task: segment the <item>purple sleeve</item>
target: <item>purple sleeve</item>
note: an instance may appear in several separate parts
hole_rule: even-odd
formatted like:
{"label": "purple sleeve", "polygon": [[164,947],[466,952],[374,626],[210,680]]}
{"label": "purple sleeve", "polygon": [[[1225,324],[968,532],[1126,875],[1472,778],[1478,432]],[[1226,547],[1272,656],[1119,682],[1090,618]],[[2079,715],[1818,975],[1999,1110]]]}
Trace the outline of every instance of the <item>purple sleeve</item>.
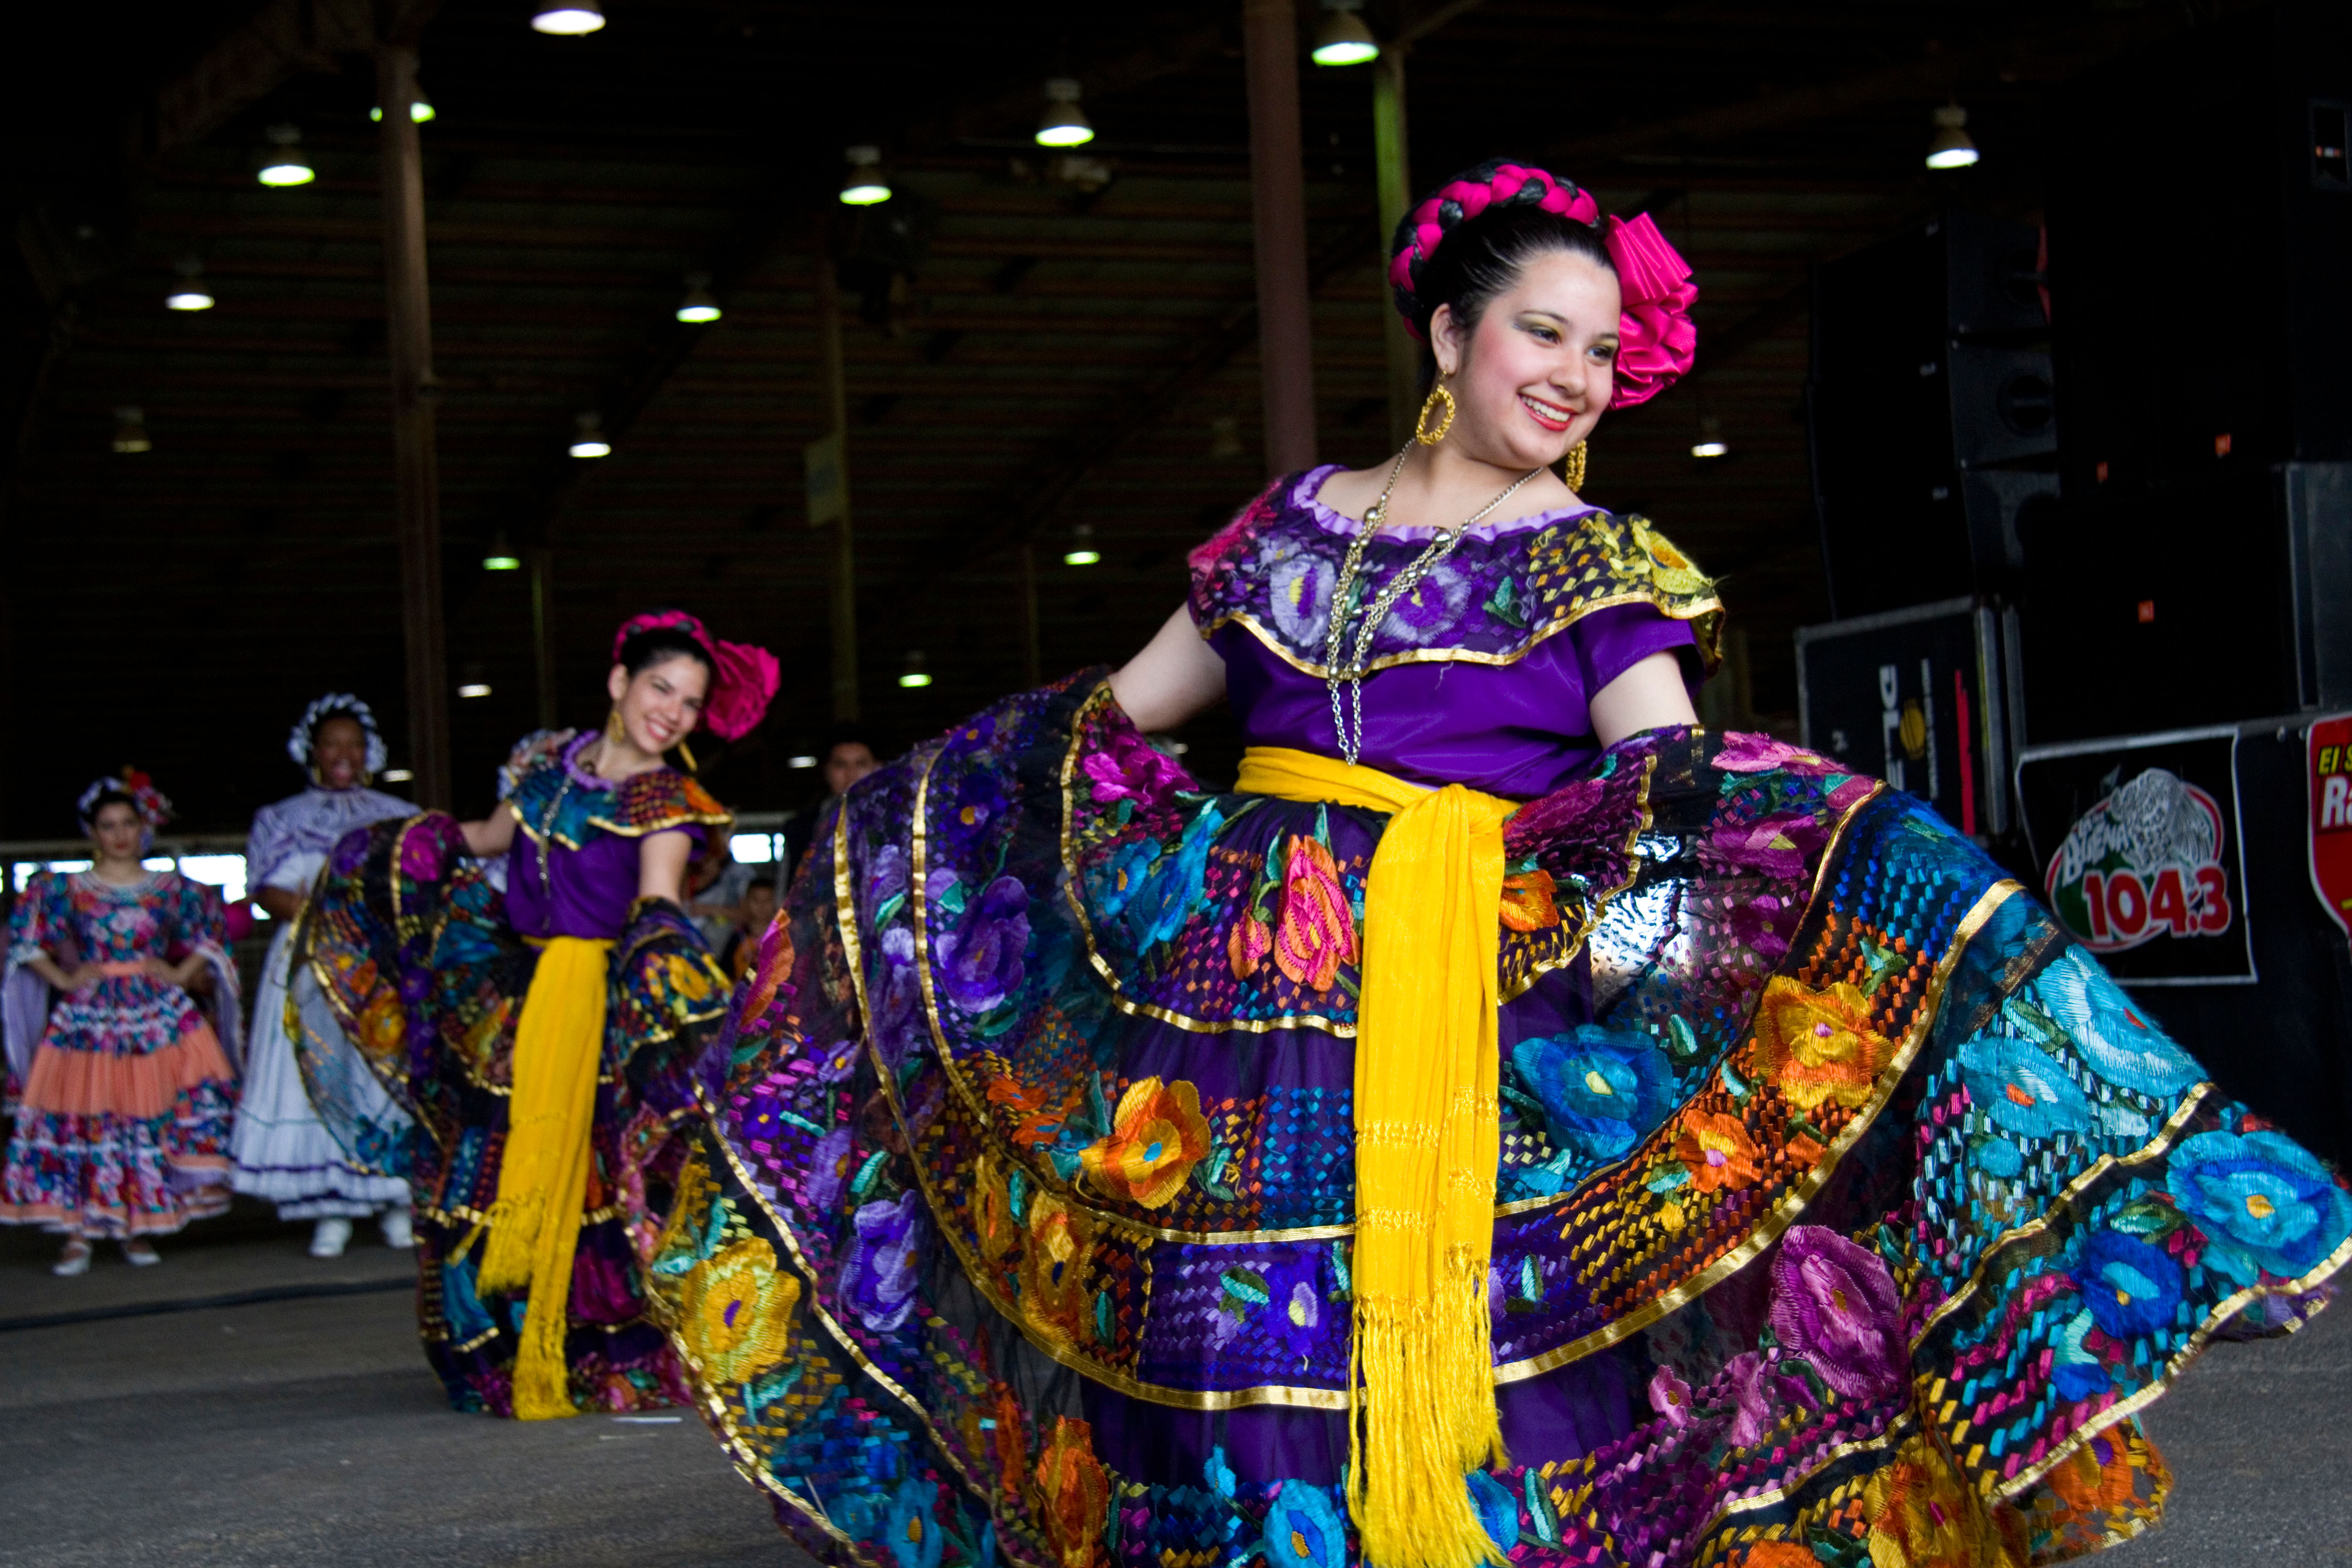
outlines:
{"label": "purple sleeve", "polygon": [[[1575,651],[1587,700],[1625,671],[1654,654],[1672,649],[1696,648],[1696,638],[1688,623],[1668,617],[1652,605],[1635,604],[1597,610],[1571,625],[1567,633]],[[1695,696],[1704,678],[1696,657],[1682,658],[1685,685]]]}

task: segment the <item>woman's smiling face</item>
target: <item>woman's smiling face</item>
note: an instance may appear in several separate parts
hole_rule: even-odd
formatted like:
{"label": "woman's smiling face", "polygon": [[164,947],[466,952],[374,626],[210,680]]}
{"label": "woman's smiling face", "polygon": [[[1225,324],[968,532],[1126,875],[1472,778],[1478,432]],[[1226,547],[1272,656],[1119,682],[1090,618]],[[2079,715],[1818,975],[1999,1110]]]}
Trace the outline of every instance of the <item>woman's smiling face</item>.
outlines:
{"label": "woman's smiling face", "polygon": [[1431,321],[1431,342],[1442,374],[1460,405],[1454,436],[1468,455],[1501,467],[1528,468],[1555,463],[1592,431],[1611,400],[1620,330],[1621,293],[1616,275],[1585,255],[1549,249],[1528,260],[1513,287],[1494,298],[1466,333],[1450,306],[1440,307]]}

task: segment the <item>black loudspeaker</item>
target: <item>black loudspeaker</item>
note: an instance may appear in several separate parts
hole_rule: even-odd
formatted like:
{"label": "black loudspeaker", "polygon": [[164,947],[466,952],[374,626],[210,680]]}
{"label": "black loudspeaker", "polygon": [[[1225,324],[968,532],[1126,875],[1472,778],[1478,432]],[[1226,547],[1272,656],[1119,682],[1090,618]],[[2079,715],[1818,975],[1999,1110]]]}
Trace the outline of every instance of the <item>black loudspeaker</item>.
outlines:
{"label": "black loudspeaker", "polygon": [[[2026,519],[2023,609],[2028,734],[2038,742],[2231,721],[2352,700],[2352,177],[2347,177],[2345,105],[2352,100],[2352,7],[2296,3],[2263,8],[2135,56],[2064,90],[2053,135],[2049,208],[2053,344],[2063,443],[2063,507]],[[2195,105],[2194,134],[2172,134],[2158,124],[2165,105]]]}
{"label": "black loudspeaker", "polygon": [[1815,270],[1808,403],[1815,494],[1833,615],[1844,619],[1960,595],[2007,594],[2022,567],[2017,528],[2020,510],[2058,489],[2049,468],[2056,449],[2056,412],[2034,228],[1956,209]]}

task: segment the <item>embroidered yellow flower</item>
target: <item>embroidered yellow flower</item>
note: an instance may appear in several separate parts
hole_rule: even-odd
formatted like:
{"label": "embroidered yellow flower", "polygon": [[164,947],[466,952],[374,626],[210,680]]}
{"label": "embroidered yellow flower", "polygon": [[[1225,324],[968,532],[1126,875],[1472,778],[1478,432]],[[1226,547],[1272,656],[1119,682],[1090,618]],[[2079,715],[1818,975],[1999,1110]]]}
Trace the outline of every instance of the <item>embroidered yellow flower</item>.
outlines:
{"label": "embroidered yellow flower", "polygon": [[1025,1320],[1038,1331],[1067,1342],[1076,1338],[1092,1303],[1083,1280],[1095,1242],[1092,1219],[1054,1194],[1040,1192],[1030,1199],[1026,1247],[1021,1262],[1022,1308]]}
{"label": "embroidered yellow flower", "polygon": [[387,986],[372,996],[359,1018],[359,1047],[369,1058],[382,1061],[400,1052],[404,1043],[406,1019],[397,992]]}
{"label": "embroidered yellow flower", "polygon": [[1927,1439],[1914,1436],[1898,1452],[1896,1462],[1874,1474],[1864,1493],[1864,1511],[1869,1520],[1869,1559],[1874,1568],[2010,1568],[2017,1562],[1974,1500],[1952,1474],[1943,1458]]}
{"label": "embroidered yellow flower", "polygon": [[1640,518],[1632,518],[1627,521],[1633,542],[1647,559],[1645,564],[1652,579],[1662,592],[1671,595],[1697,595],[1712,591],[1712,582],[1668,540]]}
{"label": "embroidered yellow flower", "polygon": [[1166,1084],[1155,1076],[1134,1082],[1120,1099],[1112,1132],[1084,1150],[1082,1159],[1087,1178],[1104,1194],[1150,1208],[1165,1207],[1175,1196],[1194,1167],[1208,1152],[1209,1132],[1193,1084],[1181,1080]]}
{"label": "embroidered yellow flower", "polygon": [[1842,982],[1818,992],[1783,974],[1768,982],[1758,1013],[1758,1033],[1769,1075],[1788,1101],[1810,1112],[1831,1100],[1850,1110],[1865,1104],[1894,1054],[1893,1043],[1869,1026],[1869,1004],[1856,986]]}
{"label": "embroidered yellow flower", "polygon": [[754,1237],[741,1239],[693,1266],[683,1279],[678,1297],[678,1328],[688,1348],[711,1382],[722,1384],[742,1382],[782,1362],[790,1348],[791,1321],[802,1295],[798,1279],[778,1270],[774,1251],[766,1240]]}

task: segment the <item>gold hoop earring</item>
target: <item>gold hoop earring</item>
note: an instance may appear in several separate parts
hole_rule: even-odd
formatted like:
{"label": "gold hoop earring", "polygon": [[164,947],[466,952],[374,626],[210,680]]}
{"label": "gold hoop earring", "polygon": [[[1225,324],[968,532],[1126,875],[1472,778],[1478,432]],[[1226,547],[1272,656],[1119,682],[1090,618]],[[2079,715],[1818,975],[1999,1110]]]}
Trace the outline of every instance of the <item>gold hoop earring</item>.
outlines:
{"label": "gold hoop earring", "polygon": [[698,772],[698,765],[686,741],[682,738],[677,744],[677,748],[688,773]]}
{"label": "gold hoop earring", "polygon": [[[1455,417],[1456,405],[1453,395],[1442,384],[1433,386],[1417,418],[1413,433],[1415,441],[1426,447],[1434,447],[1444,439]],[[1433,432],[1427,428],[1430,416],[1442,400],[1444,407],[1441,418]]]}
{"label": "gold hoop earring", "polygon": [[616,706],[608,711],[608,716],[604,728],[604,736],[606,741],[617,744],[626,741],[625,730]]}
{"label": "gold hoop earring", "polygon": [[1563,479],[1570,489],[1580,494],[1585,483],[1588,467],[1589,443],[1580,439],[1566,454],[1563,468]]}

